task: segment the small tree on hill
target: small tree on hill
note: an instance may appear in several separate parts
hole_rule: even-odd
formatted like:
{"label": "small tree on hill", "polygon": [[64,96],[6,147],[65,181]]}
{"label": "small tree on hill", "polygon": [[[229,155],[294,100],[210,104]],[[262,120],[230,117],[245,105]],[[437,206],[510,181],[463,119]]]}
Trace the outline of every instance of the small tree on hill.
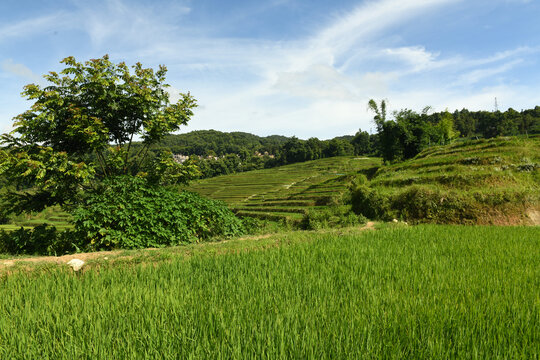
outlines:
{"label": "small tree on hill", "polygon": [[383,129],[383,127],[386,121],[386,101],[382,99],[379,107],[374,99],[370,99],[368,103],[368,109],[374,112],[375,114],[374,119],[375,125],[376,123],[377,131],[380,133]]}
{"label": "small tree on hill", "polygon": [[[14,118],[14,132],[1,136],[0,165],[0,174],[6,177],[15,190],[7,193],[4,212],[17,212],[38,211],[47,206],[76,204],[80,199],[81,192],[94,189],[105,179],[122,175],[145,177],[150,182],[158,184],[187,181],[196,171],[196,167],[177,165],[169,154],[164,153],[148,161],[147,156],[148,148],[159,141],[166,135],[177,130],[189,122],[197,103],[189,93],[180,95],[180,100],[171,104],[165,81],[166,68],[161,65],[157,71],[143,67],[139,62],[130,69],[125,63],[113,64],[107,56],[80,63],[70,56],[61,61],[66,67],[59,73],[51,72],[43,77],[50,83],[44,87],[33,84],[24,87],[23,96],[34,102],[30,109]],[[134,151],[132,144],[138,137],[143,143]]]}

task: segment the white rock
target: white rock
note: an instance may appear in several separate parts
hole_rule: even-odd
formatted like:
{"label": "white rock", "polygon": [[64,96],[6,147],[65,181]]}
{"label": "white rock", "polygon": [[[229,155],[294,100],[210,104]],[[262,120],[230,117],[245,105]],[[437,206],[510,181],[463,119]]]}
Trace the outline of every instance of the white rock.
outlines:
{"label": "white rock", "polygon": [[66,264],[69,265],[75,271],[79,271],[83,266],[85,263],[85,262],[79,259],[72,259]]}
{"label": "white rock", "polygon": [[394,223],[398,223],[398,220],[394,218],[392,221]]}

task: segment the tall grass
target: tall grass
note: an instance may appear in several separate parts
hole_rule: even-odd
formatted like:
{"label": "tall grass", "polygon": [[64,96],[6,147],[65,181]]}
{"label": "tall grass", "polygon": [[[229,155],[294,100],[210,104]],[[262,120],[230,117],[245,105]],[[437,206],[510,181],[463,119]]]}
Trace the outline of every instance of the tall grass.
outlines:
{"label": "tall grass", "polygon": [[420,226],[412,228],[398,227],[363,233],[292,233],[278,236],[274,245],[264,250],[246,250],[258,240],[233,241],[235,251],[231,252],[231,243],[204,247],[209,251],[195,251],[197,247],[188,247],[186,252],[171,252],[164,261],[95,266],[82,274],[73,274],[65,268],[47,267],[40,271],[4,275],[0,281],[0,358],[86,358],[99,359],[122,358],[273,358],[478,358],[538,359],[540,352],[540,228],[519,228],[436,226]]}

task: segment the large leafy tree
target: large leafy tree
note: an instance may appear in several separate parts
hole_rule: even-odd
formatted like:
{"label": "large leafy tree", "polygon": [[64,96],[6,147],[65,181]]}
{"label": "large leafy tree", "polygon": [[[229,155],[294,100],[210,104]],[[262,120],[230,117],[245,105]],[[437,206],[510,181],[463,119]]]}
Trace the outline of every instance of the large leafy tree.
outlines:
{"label": "large leafy tree", "polygon": [[[66,67],[59,73],[53,71],[43,77],[49,82],[45,87],[34,84],[26,85],[22,95],[33,102],[32,108],[14,118],[14,132],[1,136],[0,163],[0,174],[7,178],[13,190],[6,193],[4,211],[11,212],[36,211],[55,204],[68,205],[76,203],[81,192],[94,189],[105,179],[121,175],[145,177],[151,182],[158,183],[186,181],[197,171],[195,166],[175,164],[170,155],[165,153],[151,159],[147,158],[148,148],[189,122],[197,102],[189,93],[181,94],[177,102],[171,103],[165,80],[166,66],[161,66],[155,71],[138,63],[130,68],[123,62],[115,64],[106,56],[81,63],[71,56],[60,61]],[[143,146],[132,147],[133,141],[141,141]]]}

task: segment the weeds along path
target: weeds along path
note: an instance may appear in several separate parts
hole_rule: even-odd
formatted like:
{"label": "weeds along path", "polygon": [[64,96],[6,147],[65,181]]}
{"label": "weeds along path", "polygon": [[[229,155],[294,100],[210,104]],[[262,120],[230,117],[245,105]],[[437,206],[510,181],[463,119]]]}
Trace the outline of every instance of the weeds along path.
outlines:
{"label": "weeds along path", "polygon": [[[224,253],[232,251],[244,251],[263,248],[270,244],[278,245],[281,239],[288,236],[292,233],[301,233],[298,231],[286,233],[277,233],[258,235],[244,236],[239,238],[191,245],[163,248],[151,248],[136,250],[121,250],[81,253],[59,256],[42,256],[0,259],[0,276],[4,272],[14,270],[22,266],[26,270],[31,270],[35,266],[55,264],[60,265],[65,264],[74,259],[79,259],[92,265],[92,261],[102,262],[129,261],[139,262],[139,260],[153,260],[167,258],[168,255],[182,253],[188,256],[194,252],[201,251],[210,248],[222,247]],[[375,229],[375,223],[371,221],[360,227],[354,227],[338,229],[327,229],[315,231],[301,231],[307,235],[312,234],[330,234],[334,233],[340,235]],[[266,242],[259,242],[264,239]]]}

